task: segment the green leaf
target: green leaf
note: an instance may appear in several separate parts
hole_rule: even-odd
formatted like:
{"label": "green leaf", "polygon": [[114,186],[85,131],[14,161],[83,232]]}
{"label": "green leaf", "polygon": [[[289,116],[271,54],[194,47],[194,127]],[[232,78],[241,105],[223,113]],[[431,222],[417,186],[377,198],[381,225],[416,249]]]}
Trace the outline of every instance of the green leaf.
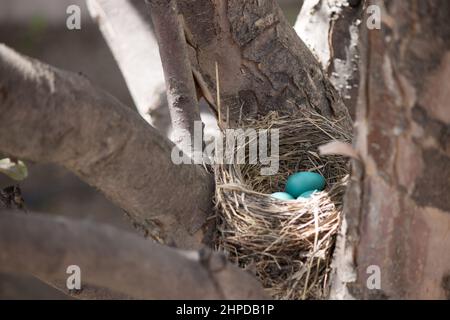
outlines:
{"label": "green leaf", "polygon": [[6,175],[12,179],[18,181],[24,180],[28,175],[28,171],[26,166],[22,161],[18,160],[17,162],[13,161],[12,161],[8,158],[4,159],[0,159],[0,173],[2,173]]}

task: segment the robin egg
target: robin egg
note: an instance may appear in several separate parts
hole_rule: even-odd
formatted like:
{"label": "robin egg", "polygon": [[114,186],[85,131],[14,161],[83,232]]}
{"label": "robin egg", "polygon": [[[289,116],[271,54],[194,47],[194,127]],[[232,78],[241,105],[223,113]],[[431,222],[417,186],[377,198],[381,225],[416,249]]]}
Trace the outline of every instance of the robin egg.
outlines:
{"label": "robin egg", "polygon": [[285,191],[295,198],[299,197],[299,196],[308,191],[315,190],[320,191],[324,189],[325,185],[325,181],[324,177],[317,173],[311,172],[299,172],[294,174],[289,177],[286,183]]}
{"label": "robin egg", "polygon": [[301,194],[297,199],[306,199],[311,197],[314,193],[318,192],[318,190],[309,190],[311,191],[307,191]]}
{"label": "robin egg", "polygon": [[294,200],[295,198],[289,194],[285,192],[277,192],[272,194],[271,193],[271,197],[279,200],[283,200],[287,201],[290,200]]}

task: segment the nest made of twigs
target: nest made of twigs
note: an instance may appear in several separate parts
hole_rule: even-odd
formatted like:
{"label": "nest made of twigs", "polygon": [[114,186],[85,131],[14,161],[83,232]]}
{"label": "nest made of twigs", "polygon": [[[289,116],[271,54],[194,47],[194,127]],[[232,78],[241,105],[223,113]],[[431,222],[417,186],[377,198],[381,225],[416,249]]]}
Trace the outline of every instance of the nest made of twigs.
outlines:
{"label": "nest made of twigs", "polygon": [[[328,277],[332,252],[340,222],[342,203],[348,172],[347,160],[341,156],[319,156],[318,147],[334,140],[351,142],[351,134],[344,129],[339,120],[331,120],[311,111],[300,111],[293,115],[279,115],[274,112],[261,119],[246,122],[241,128],[268,129],[279,128],[279,169],[277,174],[270,176],[261,176],[260,165],[238,164],[226,165],[220,164],[215,166],[216,189],[217,227],[216,243],[217,249],[225,252],[231,261],[256,274],[269,294],[276,299],[322,299],[328,295]],[[270,197],[271,193],[283,191],[287,177],[297,171],[312,171],[322,174],[327,182],[325,190],[306,200],[281,201]]]}

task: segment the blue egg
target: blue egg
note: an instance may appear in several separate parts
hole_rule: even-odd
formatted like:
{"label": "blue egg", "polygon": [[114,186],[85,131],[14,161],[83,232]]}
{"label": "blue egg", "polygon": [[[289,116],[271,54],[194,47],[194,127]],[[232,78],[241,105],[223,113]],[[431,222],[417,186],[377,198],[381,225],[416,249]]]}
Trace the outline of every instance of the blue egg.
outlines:
{"label": "blue egg", "polygon": [[307,191],[301,194],[297,199],[304,199],[309,198],[315,193],[319,191],[317,190],[309,190],[311,191]]}
{"label": "blue egg", "polygon": [[293,198],[290,194],[283,192],[277,192],[272,194],[271,193],[271,197],[279,200],[294,200],[294,196]]}
{"label": "blue egg", "polygon": [[295,198],[297,198],[304,193],[311,190],[316,190],[320,191],[324,189],[325,185],[325,181],[324,177],[317,173],[309,172],[299,172],[294,174],[289,177],[286,184],[285,191]]}

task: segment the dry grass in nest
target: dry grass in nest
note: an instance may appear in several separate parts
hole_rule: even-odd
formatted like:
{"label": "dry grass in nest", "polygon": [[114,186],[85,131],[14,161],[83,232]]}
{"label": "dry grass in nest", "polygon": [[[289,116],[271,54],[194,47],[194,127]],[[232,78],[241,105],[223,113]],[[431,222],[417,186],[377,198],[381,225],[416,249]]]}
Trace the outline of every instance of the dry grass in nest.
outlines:
{"label": "dry grass in nest", "polygon": [[[218,233],[216,239],[217,249],[226,252],[230,260],[255,273],[269,294],[276,299],[323,299],[328,295],[328,278],[331,257],[336,235],[339,225],[348,167],[346,159],[341,156],[319,156],[317,147],[335,140],[351,142],[351,135],[336,121],[329,120],[318,114],[307,111],[302,111],[294,116],[280,116],[276,113],[272,113],[262,119],[247,122],[242,128],[268,129],[277,127],[280,131],[280,143],[279,147],[280,161],[278,174],[270,176],[261,176],[260,171],[261,165],[219,165],[215,166],[216,188],[217,226]],[[274,192],[283,191],[287,176],[299,171],[313,171],[322,174],[327,182],[326,189],[307,200],[280,201],[268,196]]]}

